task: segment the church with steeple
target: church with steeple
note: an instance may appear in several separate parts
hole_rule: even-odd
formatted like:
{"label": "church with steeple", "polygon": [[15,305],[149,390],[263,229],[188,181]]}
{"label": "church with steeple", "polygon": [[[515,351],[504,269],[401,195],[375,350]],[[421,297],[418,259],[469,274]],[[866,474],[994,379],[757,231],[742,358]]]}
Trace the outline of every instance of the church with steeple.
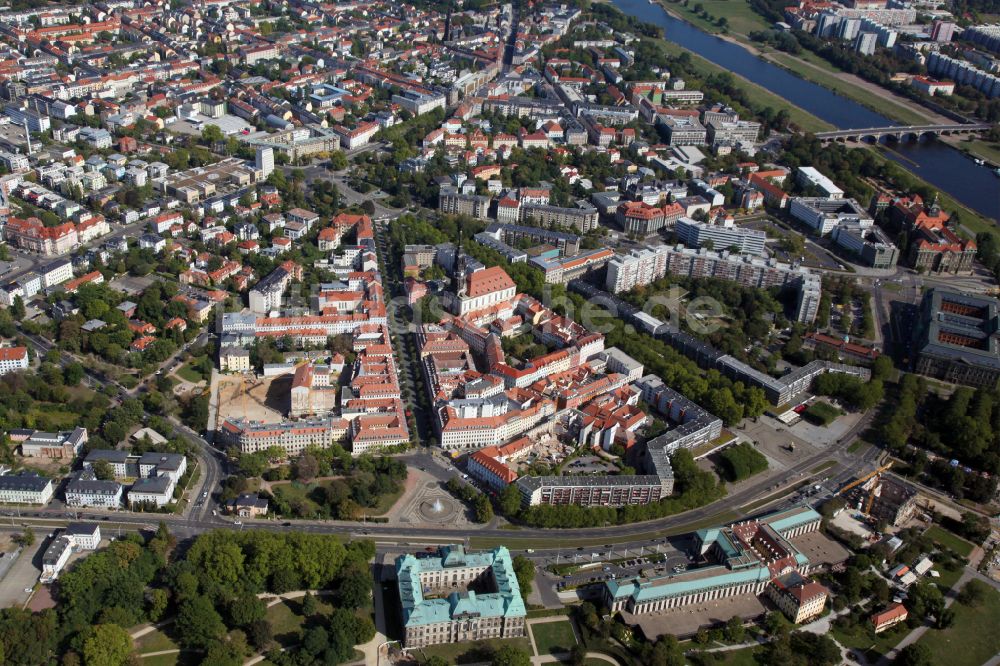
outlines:
{"label": "church with steeple", "polygon": [[450,291],[443,299],[446,308],[453,314],[461,316],[510,301],[516,294],[516,286],[511,277],[500,267],[486,268],[463,252],[462,233],[460,228],[452,269]]}

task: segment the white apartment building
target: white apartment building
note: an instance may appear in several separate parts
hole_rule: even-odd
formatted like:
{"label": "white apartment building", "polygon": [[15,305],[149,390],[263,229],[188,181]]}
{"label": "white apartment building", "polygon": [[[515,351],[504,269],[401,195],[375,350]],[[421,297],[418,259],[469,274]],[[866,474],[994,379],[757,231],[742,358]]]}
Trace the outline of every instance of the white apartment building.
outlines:
{"label": "white apartment building", "polygon": [[633,248],[627,254],[614,256],[607,265],[606,288],[613,293],[620,293],[631,289],[637,286],[645,286],[660,279],[666,275],[668,263],[668,247],[664,246]]}
{"label": "white apartment building", "polygon": [[159,476],[155,477],[137,479],[128,493],[127,498],[130,506],[141,504],[151,503],[157,507],[161,507],[172,501],[175,482],[168,476]]}
{"label": "white apartment building", "polygon": [[81,507],[117,508],[121,505],[123,490],[122,485],[115,481],[105,480],[98,480],[92,471],[86,470],[77,473],[68,483],[65,490],[66,505],[72,507]]}
{"label": "white apartment building", "polygon": [[4,375],[9,373],[27,369],[29,365],[28,353],[26,347],[7,347],[5,348],[0,348],[0,375]]}
{"label": "white apartment building", "polygon": [[54,489],[51,479],[45,478],[33,473],[25,472],[0,476],[0,503],[47,504],[52,497]]}
{"label": "white apartment building", "polygon": [[68,260],[56,260],[39,269],[43,284],[46,289],[72,279],[73,275],[72,263]]}
{"label": "white apartment building", "polygon": [[158,477],[169,477],[176,485],[187,470],[186,457],[180,454],[172,453],[165,453],[149,452],[139,457],[138,466],[140,476],[145,478]]}
{"label": "white apartment building", "polygon": [[513,439],[532,428],[543,420],[555,414],[556,408],[555,403],[549,400],[540,400],[525,409],[517,409],[493,416],[461,417],[453,407],[446,405],[439,408],[437,418],[440,446],[446,450],[457,450],[501,445]]}

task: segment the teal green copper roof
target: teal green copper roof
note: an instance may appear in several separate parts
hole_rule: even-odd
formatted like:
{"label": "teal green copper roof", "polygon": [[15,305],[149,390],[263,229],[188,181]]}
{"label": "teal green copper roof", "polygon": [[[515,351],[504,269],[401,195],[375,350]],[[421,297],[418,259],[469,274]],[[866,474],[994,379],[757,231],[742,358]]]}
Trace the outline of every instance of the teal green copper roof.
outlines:
{"label": "teal green copper roof", "polygon": [[821,520],[821,515],[813,509],[805,507],[797,507],[797,508],[762,518],[761,521],[769,525],[777,532],[782,533],[801,525],[816,521]]}
{"label": "teal green copper roof", "polygon": [[[525,617],[526,611],[509,552],[504,546],[491,551],[468,553],[460,546],[447,546],[440,549],[437,557],[418,558],[411,554],[396,558],[396,570],[404,624],[406,627],[443,623],[465,616],[482,617]],[[446,598],[425,599],[420,577],[421,572],[442,571],[460,567],[483,567],[491,570],[497,591],[489,593],[477,593],[473,591],[453,592]]]}
{"label": "teal green copper roof", "polygon": [[750,583],[755,583],[770,580],[771,576],[767,568],[763,566],[734,571],[721,566],[699,568],[695,572],[699,574],[708,573],[712,574],[696,578],[670,577],[651,579],[644,585],[640,585],[634,596],[636,603],[640,603],[667,598],[671,598],[708,591],[717,588]]}
{"label": "teal green copper roof", "polygon": [[[773,576],[766,563],[753,551],[734,539],[730,530],[725,528],[708,528],[699,530],[695,534],[698,544],[697,550],[704,553],[708,544],[715,543],[721,554],[721,563],[691,569],[679,574],[643,579],[621,580],[609,580],[604,584],[611,599],[619,600],[631,597],[637,604],[664,599],[675,598],[710,591],[714,589],[765,582],[771,580]],[[760,519],[782,543],[783,547],[800,568],[809,564],[808,558],[782,537],[781,533],[821,519],[817,512],[807,506],[790,509],[765,516]]]}

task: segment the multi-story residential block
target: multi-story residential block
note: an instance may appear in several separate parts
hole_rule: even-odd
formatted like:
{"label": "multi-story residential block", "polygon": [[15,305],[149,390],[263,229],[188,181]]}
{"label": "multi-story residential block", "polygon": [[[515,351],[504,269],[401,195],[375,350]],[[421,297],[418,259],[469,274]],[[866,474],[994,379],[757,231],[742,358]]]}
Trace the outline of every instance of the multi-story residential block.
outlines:
{"label": "multi-story residential block", "polygon": [[0,348],[0,375],[4,375],[9,373],[27,369],[29,365],[28,351],[26,347],[15,346],[17,347],[6,347]]}
{"label": "multi-story residential block", "polygon": [[749,254],[763,256],[765,252],[766,233],[760,230],[737,227],[731,220],[725,220],[720,223],[702,223],[687,217],[680,217],[675,224],[675,232],[679,240],[689,247],[696,248],[705,247],[711,244],[711,248],[719,250],[728,250],[742,254]]}
{"label": "multi-story residential block", "polygon": [[457,188],[449,186],[442,186],[439,192],[438,209],[442,212],[457,215],[466,215],[478,219],[487,220],[492,199],[485,196],[461,193]]}
{"label": "multi-story residential block", "polygon": [[376,123],[363,122],[353,129],[346,128],[340,124],[332,129],[340,138],[341,147],[347,150],[353,150],[368,144],[369,140],[382,128]]}
{"label": "multi-story residential block", "polygon": [[0,475],[0,503],[42,504],[47,504],[52,497],[54,490],[52,480],[30,472],[21,472],[14,474]]}
{"label": "multi-story residential block", "polygon": [[395,566],[404,635],[403,641],[406,648],[417,648],[435,644],[520,637],[526,636],[526,611],[509,551],[504,546],[491,551],[467,552],[459,545],[441,547],[435,555],[420,557],[404,555],[397,558]]}
{"label": "multi-story residential block", "polygon": [[666,275],[668,254],[667,246],[647,247],[631,248],[627,254],[618,254],[608,262],[606,274],[606,288],[613,293],[619,293],[630,290],[638,286],[645,286],[660,279]]}
{"label": "multi-story residential block", "polygon": [[550,245],[558,249],[562,255],[577,255],[580,250],[580,237],[574,234],[547,230],[540,227],[525,226],[497,223],[493,223],[483,232],[509,245],[516,245],[527,240],[539,244]]}
{"label": "multi-story residential block", "polygon": [[139,475],[144,478],[159,477],[169,477],[174,483],[178,483],[187,470],[187,461],[184,455],[172,453],[147,452],[137,459]]}
{"label": "multi-story residential block", "polygon": [[670,492],[665,493],[661,479],[654,475],[618,475],[614,476],[522,476],[516,482],[522,498],[522,506],[573,504],[584,506],[602,506],[617,507],[635,504],[648,504],[669,496]]}
{"label": "multi-story residential block", "polygon": [[586,233],[598,227],[599,214],[596,208],[588,203],[581,201],[575,207],[569,208],[546,205],[528,204],[520,206],[520,220],[538,226],[548,227],[555,226],[574,228],[581,233]]}
{"label": "multi-story residential block", "polygon": [[266,314],[274,310],[280,309],[283,295],[293,279],[293,271],[283,266],[279,266],[264,278],[259,281],[249,292],[249,305],[252,312],[259,314]]}
{"label": "multi-story residential block", "polygon": [[162,507],[173,500],[173,494],[176,484],[174,480],[168,476],[157,476],[140,478],[135,481],[127,494],[128,504],[132,507],[148,504],[157,507]]}
{"label": "multi-story residential block", "polygon": [[280,447],[290,455],[298,455],[310,447],[328,448],[332,443],[346,441],[349,425],[347,420],[328,418],[326,419],[273,423],[249,422],[241,419],[224,421],[220,429],[220,435],[224,442],[238,446],[242,453],[252,453],[266,450],[272,446]]}
{"label": "multi-story residential block", "polygon": [[73,264],[68,260],[63,259],[51,262],[38,269],[39,274],[42,279],[43,287],[47,289],[56,285],[61,284],[73,278]]}
{"label": "multi-story residential block", "polygon": [[30,169],[30,163],[27,156],[0,150],[0,162],[10,173],[18,173]]}
{"label": "multi-story residential block", "polygon": [[74,474],[65,487],[65,498],[67,506],[76,507],[118,508],[121,504],[123,491],[122,485],[112,480],[98,480],[92,470],[86,469]]}
{"label": "multi-story residential block", "polygon": [[68,253],[77,247],[79,241],[76,226],[71,222],[67,222],[51,227],[46,227],[39,218],[31,217],[26,219],[12,218],[8,219],[3,229],[5,239],[12,245],[23,250],[46,256],[54,256]]}
{"label": "multi-story residential block", "polygon": [[249,350],[239,347],[228,347],[221,350],[219,356],[219,362],[220,370],[224,372],[244,373],[251,371],[251,363]]}
{"label": "multi-story residential block", "polygon": [[[129,456],[126,451],[111,449],[91,449],[87,454],[83,462],[83,468],[86,470],[92,470],[95,464],[101,461],[108,464],[115,479],[123,479],[129,476],[128,461]],[[136,471],[132,476],[138,475]]]}

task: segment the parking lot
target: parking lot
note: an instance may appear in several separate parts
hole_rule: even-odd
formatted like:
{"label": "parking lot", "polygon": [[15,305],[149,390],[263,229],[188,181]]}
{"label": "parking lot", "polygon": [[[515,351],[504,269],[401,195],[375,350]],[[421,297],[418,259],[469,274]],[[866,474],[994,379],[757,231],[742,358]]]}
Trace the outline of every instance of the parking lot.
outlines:
{"label": "parking lot", "polygon": [[625,578],[636,576],[662,576],[681,572],[693,563],[683,550],[687,542],[672,542],[666,540],[653,546],[647,546],[640,549],[635,548],[615,547],[610,544],[603,548],[580,547],[570,553],[564,553],[561,559],[562,564],[581,564],[581,569],[561,577],[556,586],[558,590],[602,583],[607,580]]}
{"label": "parking lot", "polygon": [[600,474],[618,471],[615,465],[596,456],[582,456],[565,465],[564,472],[571,474]]}
{"label": "parking lot", "polygon": [[138,276],[124,275],[115,279],[110,283],[110,287],[115,290],[124,292],[130,296],[139,295],[155,281],[155,278],[151,276]]}
{"label": "parking lot", "polygon": [[0,582],[0,607],[20,607],[28,600],[32,586],[37,582],[41,574],[40,562],[42,553],[50,541],[46,534],[36,535],[35,544],[22,550],[6,574]]}

